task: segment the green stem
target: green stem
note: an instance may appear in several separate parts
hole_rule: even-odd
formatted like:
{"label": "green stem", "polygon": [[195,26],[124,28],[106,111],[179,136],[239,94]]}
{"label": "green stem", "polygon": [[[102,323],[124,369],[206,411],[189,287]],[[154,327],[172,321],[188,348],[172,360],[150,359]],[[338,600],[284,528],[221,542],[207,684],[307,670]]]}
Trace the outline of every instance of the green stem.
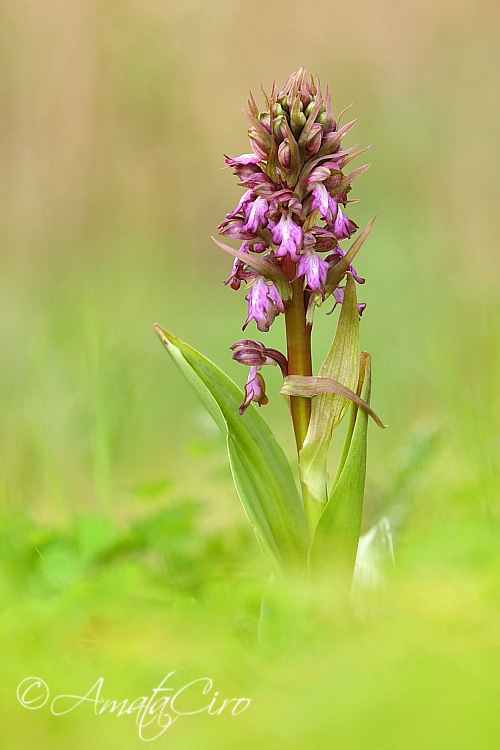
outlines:
{"label": "green stem", "polygon": [[[285,309],[288,367],[288,375],[299,375],[312,376],[312,371],[310,336],[310,328],[306,324],[306,314],[303,279],[299,278],[291,283],[292,289],[292,299]],[[298,452],[302,448],[310,421],[311,407],[310,398],[290,396],[290,407],[294,433]],[[295,276],[295,265],[291,260],[286,271],[291,279]]]}
{"label": "green stem", "polygon": [[[312,376],[311,340],[311,326],[306,325],[306,308],[303,278],[291,281],[292,293],[292,299],[285,309],[288,367],[288,375],[297,375]],[[311,415],[311,399],[306,397],[290,396],[290,409],[297,450],[299,455],[306,437]],[[310,543],[312,542],[318,518],[317,505],[306,484],[301,481],[302,493]],[[294,279],[296,274],[296,264],[287,260],[282,267],[290,280]]]}

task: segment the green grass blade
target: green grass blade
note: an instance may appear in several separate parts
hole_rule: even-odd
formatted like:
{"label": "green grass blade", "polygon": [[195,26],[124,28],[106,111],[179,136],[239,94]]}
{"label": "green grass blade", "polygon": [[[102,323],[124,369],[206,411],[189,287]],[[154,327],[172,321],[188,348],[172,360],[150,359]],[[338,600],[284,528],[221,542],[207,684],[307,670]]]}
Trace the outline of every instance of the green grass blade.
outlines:
{"label": "green grass blade", "polygon": [[[366,470],[367,433],[368,416],[367,412],[353,404],[351,423],[347,436],[339,474],[316,528],[311,551],[311,570],[317,573],[326,574],[338,578],[351,579],[355,563],[360,533]],[[371,388],[371,368],[370,355],[366,352],[362,352],[358,392],[362,399],[369,404]]]}
{"label": "green grass blade", "polygon": [[240,417],[238,409],[243,397],[242,391],[222,370],[193,348],[159,327],[155,326],[158,335],[179,368],[193,387],[202,402],[223,432],[227,433],[228,451],[234,481],[243,506],[254,529],[258,540],[274,571],[278,573],[292,569],[305,570],[307,555],[307,536],[304,510],[293,477],[289,463],[267,424],[253,404]]}

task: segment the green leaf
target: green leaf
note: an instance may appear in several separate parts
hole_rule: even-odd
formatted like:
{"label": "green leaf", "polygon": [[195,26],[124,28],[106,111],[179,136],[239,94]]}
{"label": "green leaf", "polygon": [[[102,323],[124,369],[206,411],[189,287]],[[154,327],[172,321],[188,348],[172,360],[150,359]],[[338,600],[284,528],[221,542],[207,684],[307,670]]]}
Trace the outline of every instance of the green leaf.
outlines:
{"label": "green leaf", "polygon": [[275,573],[282,573],[291,569],[305,571],[307,556],[307,537],[304,511],[288,461],[267,424],[252,403],[241,417],[237,411],[243,397],[241,389],[220,369],[196,350],[156,325],[155,329],[170,355],[191,384],[202,402],[227,438],[229,457],[234,481],[243,506],[254,529],[258,540]]}
{"label": "green leaf", "polygon": [[[337,477],[325,508],[316,527],[311,552],[311,571],[350,580],[354,569],[360,532],[366,469],[367,431],[368,413],[353,404],[350,425]],[[357,392],[366,403],[370,403],[371,381],[371,358],[367,352],[362,352],[360,360],[360,374]]]}
{"label": "green leaf", "polygon": [[370,406],[359,397],[356,393],[340,383],[330,378],[311,376],[293,375],[285,377],[280,393],[288,396],[292,395],[311,398],[322,393],[333,393],[341,395],[350,400],[358,406],[364,409],[373,419],[379,427],[386,428],[378,416]]}
{"label": "green leaf", "polygon": [[[343,418],[350,402],[345,396],[335,393],[322,393],[312,398],[310,425],[299,458],[299,469],[303,489],[310,536],[327,501],[327,486],[328,476],[326,468],[327,454],[333,431]],[[334,379],[352,391],[357,386],[359,366],[359,318],[356,299],[355,283],[352,275],[348,273],[344,298],[334,340],[319,373],[320,377]]]}

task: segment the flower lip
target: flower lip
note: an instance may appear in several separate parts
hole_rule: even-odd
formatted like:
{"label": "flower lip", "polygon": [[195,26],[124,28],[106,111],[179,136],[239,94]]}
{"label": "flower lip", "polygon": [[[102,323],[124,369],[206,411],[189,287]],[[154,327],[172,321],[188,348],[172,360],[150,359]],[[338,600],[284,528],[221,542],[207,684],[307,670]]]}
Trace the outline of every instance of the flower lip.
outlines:
{"label": "flower lip", "polygon": [[276,252],[277,257],[281,257],[289,254],[292,260],[298,260],[298,252],[302,243],[302,229],[292,218],[292,212],[289,210],[282,210],[280,219],[272,229],[273,242],[280,245]]}
{"label": "flower lip", "polygon": [[254,319],[257,325],[258,330],[262,332],[267,332],[278,313],[274,302],[270,296],[268,284],[263,276],[257,276],[255,281],[246,297],[249,309],[248,316],[243,326],[244,331],[250,320]]}
{"label": "flower lip", "polygon": [[318,255],[311,247],[307,247],[304,252],[300,257],[297,272],[297,277],[305,276],[307,281],[307,285],[311,291],[321,291],[324,296],[326,282],[329,269],[329,263]]}
{"label": "flower lip", "polygon": [[269,400],[265,393],[265,383],[263,377],[258,371],[258,367],[255,366],[251,367],[245,388],[245,396],[243,401],[239,408],[240,415],[242,416],[252,401],[256,402],[259,406],[266,405]]}
{"label": "flower lip", "polygon": [[[266,213],[269,207],[269,204],[267,200],[261,197],[256,197],[253,201],[246,204],[245,207],[246,222],[242,228],[242,231],[250,231],[254,233],[258,230],[259,226],[265,227],[267,223]],[[251,193],[253,195],[252,191],[246,191]]]}

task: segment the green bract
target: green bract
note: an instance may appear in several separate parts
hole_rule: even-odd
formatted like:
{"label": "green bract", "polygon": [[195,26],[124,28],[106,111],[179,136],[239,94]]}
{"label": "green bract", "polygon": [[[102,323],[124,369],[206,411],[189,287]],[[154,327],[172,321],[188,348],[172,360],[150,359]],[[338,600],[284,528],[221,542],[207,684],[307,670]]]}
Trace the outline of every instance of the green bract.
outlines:
{"label": "green bract", "polygon": [[[354,570],[361,524],[366,468],[368,412],[353,402],[351,409],[351,419],[337,476],[327,502],[316,527],[311,550],[311,567],[314,572],[328,573],[334,576],[350,579]],[[371,388],[371,361],[368,352],[362,352],[360,360],[360,372],[357,393],[369,405]]]}
{"label": "green bract", "polygon": [[[321,393],[312,399],[310,424],[305,441],[299,456],[299,469],[301,482],[305,490],[304,494],[310,537],[314,532],[315,526],[327,501],[327,486],[328,476],[326,467],[327,455],[333,431],[340,422],[347,411],[349,400],[344,396],[337,393]],[[335,336],[331,347],[319,372],[319,377],[330,378],[339,382],[350,390],[355,389],[358,381],[359,359],[359,319],[356,298],[355,284],[351,274],[347,274],[347,286]]]}

